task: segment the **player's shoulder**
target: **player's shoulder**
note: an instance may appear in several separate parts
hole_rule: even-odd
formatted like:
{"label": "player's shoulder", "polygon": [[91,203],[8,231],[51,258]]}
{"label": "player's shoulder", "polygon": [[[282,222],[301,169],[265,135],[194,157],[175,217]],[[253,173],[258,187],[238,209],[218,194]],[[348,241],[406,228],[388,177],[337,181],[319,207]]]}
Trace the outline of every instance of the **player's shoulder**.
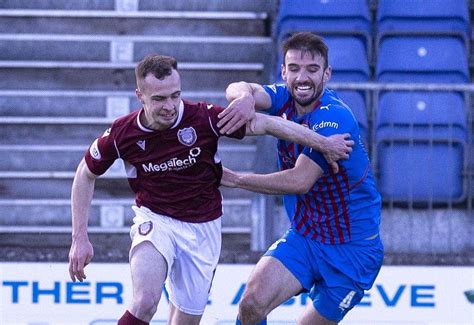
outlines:
{"label": "player's shoulder", "polygon": [[279,96],[277,97],[285,96],[289,96],[289,91],[287,85],[284,83],[273,83],[275,84],[262,85],[262,88],[271,96]]}
{"label": "player's shoulder", "polygon": [[206,101],[195,102],[187,100],[183,100],[185,110],[189,110],[191,111],[205,113],[209,111],[216,110],[223,110],[224,108],[219,105],[217,105],[212,103],[204,102]]}
{"label": "player's shoulder", "polygon": [[328,89],[326,89],[323,96],[322,96],[320,105],[318,109],[318,114],[321,116],[332,116],[337,117],[343,119],[349,119],[353,118],[352,112],[348,105],[339,97],[335,91]]}
{"label": "player's shoulder", "polygon": [[180,123],[183,124],[193,124],[194,126],[203,125],[211,125],[217,123],[219,113],[220,113],[225,109],[218,105],[202,101],[201,102],[183,101],[184,105],[184,112],[183,117]]}

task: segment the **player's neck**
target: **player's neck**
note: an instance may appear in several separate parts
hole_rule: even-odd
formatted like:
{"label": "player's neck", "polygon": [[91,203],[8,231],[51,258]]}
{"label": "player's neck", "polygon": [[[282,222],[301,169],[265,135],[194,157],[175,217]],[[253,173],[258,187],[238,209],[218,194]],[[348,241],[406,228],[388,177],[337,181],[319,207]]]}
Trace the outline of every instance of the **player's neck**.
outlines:
{"label": "player's neck", "polygon": [[309,105],[302,106],[296,103],[295,107],[297,114],[298,117],[302,116],[308,113],[313,111],[315,109],[316,103],[320,100],[318,99],[309,104]]}
{"label": "player's neck", "polygon": [[150,130],[157,131],[161,131],[166,129],[170,127],[168,126],[159,124],[146,116],[146,113],[143,109],[139,114],[140,123],[146,128]]}
{"label": "player's neck", "polygon": [[295,102],[295,107],[297,114],[298,117],[302,116],[310,112],[314,111],[319,104],[324,91],[318,96],[318,98],[313,101],[309,104],[304,106],[300,104],[297,102]]}

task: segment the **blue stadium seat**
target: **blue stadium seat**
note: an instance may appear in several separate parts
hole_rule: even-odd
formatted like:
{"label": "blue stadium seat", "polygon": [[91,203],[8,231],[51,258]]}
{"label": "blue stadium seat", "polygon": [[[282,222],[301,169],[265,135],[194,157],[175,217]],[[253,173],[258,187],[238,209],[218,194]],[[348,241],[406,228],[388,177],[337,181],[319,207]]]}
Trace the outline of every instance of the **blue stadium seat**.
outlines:
{"label": "blue stadium seat", "polygon": [[427,82],[464,83],[469,82],[469,71],[467,57],[462,42],[455,38],[449,37],[386,37],[380,44],[376,68],[376,76],[377,80],[387,82]]}
{"label": "blue stadium seat", "polygon": [[369,54],[371,51],[371,19],[368,4],[366,0],[281,0],[277,20],[277,27],[276,34],[280,45],[282,40],[288,37],[288,35],[298,31],[311,31],[321,35],[335,34],[354,35],[362,38]]}
{"label": "blue stadium seat", "polygon": [[426,202],[455,202],[465,199],[465,187],[463,179],[464,157],[466,151],[467,137],[467,126],[464,97],[456,92],[436,92],[414,91],[412,92],[392,92],[383,94],[380,99],[375,125],[375,140],[379,186],[385,200],[397,202],[401,201]]}
{"label": "blue stadium seat", "polygon": [[367,108],[366,102],[364,97],[361,93],[357,91],[345,90],[337,90],[337,93],[339,96],[351,109],[358,122],[361,134],[362,139],[367,148],[369,143],[369,126],[367,112]]}
{"label": "blue stadium seat", "polygon": [[[329,48],[329,63],[332,67],[332,76],[331,81],[340,82],[364,82],[369,80],[370,74],[368,59],[366,50],[362,42],[358,38],[352,37],[326,37],[325,40]],[[283,61],[281,55],[279,55],[276,70],[275,76],[277,80],[281,80],[281,65]]]}
{"label": "blue stadium seat", "polygon": [[333,68],[333,74],[331,80],[339,82],[351,81],[352,82],[364,82],[370,80],[370,73],[367,53],[362,43],[359,39],[352,37],[327,37],[326,40],[329,50],[329,63]]}
{"label": "blue stadium seat", "polygon": [[399,0],[395,1],[391,0],[379,0],[378,5],[376,23],[377,21],[377,43],[384,37],[388,35],[398,34],[439,35],[449,35],[461,38],[467,47],[469,45],[470,25],[468,1],[464,0]]}

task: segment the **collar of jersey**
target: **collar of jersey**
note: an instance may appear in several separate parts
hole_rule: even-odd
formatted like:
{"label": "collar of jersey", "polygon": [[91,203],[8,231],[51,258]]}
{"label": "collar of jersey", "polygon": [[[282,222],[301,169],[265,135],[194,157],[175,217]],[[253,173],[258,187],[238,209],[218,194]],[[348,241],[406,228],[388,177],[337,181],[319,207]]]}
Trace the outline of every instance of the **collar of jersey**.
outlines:
{"label": "collar of jersey", "polygon": [[[178,115],[176,121],[172,127],[169,129],[172,129],[176,127],[180,122],[182,120],[184,109],[184,104],[182,100],[181,99],[178,109]],[[153,130],[146,127],[140,122],[140,113],[141,115],[143,111],[143,107],[137,115],[137,122],[138,126],[142,131],[147,132],[154,132],[157,130]]]}

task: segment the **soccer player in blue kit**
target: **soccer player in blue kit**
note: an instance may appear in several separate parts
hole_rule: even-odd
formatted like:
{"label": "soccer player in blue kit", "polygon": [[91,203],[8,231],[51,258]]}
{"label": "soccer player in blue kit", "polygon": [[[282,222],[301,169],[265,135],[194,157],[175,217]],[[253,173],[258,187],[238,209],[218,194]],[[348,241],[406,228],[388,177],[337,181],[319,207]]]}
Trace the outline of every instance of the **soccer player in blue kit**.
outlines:
{"label": "soccer player in blue kit", "polygon": [[359,126],[350,109],[335,92],[325,87],[331,76],[331,68],[328,63],[328,49],[322,38],[309,32],[293,34],[283,45],[282,77],[286,84],[262,85],[244,82],[232,83],[227,89],[227,98],[231,103],[227,110],[221,114],[222,132],[231,132],[233,126],[227,123],[238,110],[245,110],[250,106],[305,126],[324,136],[349,132],[355,143],[348,160],[339,161],[339,172],[335,173],[321,154],[310,148],[280,140],[278,144],[279,172],[264,175],[235,173],[226,168],[221,185],[241,188],[261,193],[284,194],[284,204],[291,223],[290,229],[268,249],[251,274],[239,306],[238,324],[264,324],[267,315],[275,308],[293,296],[303,292],[309,292],[313,303],[309,304],[298,320],[298,324],[337,324],[363,297],[364,291],[371,288],[383,263],[383,246],[379,233],[381,209],[381,197],[376,188],[367,152],[360,137]]}

